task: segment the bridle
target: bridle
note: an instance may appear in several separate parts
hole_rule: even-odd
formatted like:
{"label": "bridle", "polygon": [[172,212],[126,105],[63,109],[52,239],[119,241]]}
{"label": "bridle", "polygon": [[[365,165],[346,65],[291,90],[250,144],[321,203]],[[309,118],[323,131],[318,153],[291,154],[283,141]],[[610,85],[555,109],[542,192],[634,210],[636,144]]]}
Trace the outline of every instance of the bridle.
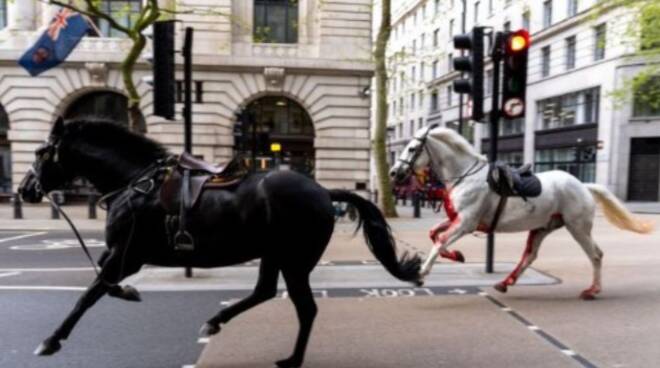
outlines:
{"label": "bridle", "polygon": [[[431,130],[438,126],[438,124],[432,124],[421,137],[413,137],[413,140],[420,142],[410,159],[406,160],[399,158],[397,161],[407,165],[407,168],[405,174],[407,178],[412,175],[415,162],[417,161],[423,152],[426,152],[431,162],[430,169],[432,172],[434,167],[440,167],[439,163],[434,158],[426,144]],[[457,187],[464,179],[477,173],[484,167],[488,165],[487,162],[480,166],[479,167],[480,160],[476,158],[474,163],[466,172],[459,176],[451,178],[442,178],[440,174],[434,171],[434,174],[445,187]]]}

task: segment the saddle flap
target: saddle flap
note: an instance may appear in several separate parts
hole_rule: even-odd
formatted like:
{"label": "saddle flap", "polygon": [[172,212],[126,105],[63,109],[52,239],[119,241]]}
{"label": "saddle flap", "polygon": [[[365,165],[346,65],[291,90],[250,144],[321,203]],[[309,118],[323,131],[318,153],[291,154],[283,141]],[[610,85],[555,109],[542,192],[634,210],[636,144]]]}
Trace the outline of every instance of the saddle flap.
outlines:
{"label": "saddle flap", "polygon": [[487,180],[490,187],[493,191],[502,196],[509,197],[521,197],[525,199],[539,196],[542,191],[542,186],[540,181],[536,175],[534,175],[531,169],[531,164],[524,165],[519,168],[514,168],[502,162],[491,163],[488,175]]}

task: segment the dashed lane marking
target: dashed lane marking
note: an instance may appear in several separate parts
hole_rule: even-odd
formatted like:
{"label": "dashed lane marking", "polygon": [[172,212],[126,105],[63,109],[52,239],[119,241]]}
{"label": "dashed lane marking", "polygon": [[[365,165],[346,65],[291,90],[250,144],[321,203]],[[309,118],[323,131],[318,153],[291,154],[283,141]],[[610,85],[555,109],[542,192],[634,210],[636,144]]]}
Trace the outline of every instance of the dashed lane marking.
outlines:
{"label": "dashed lane marking", "polygon": [[8,242],[27,238],[34,237],[47,234],[47,232],[37,232],[35,233],[23,234],[21,235],[5,238],[0,239],[0,243]]}
{"label": "dashed lane marking", "polygon": [[22,274],[19,272],[0,272],[0,278],[15,276]]}
{"label": "dashed lane marking", "polygon": [[572,359],[577,363],[584,368],[597,368],[599,367],[578,353],[573,350],[553,336],[546,332],[540,327],[532,323],[524,317],[518,312],[514,310],[486,292],[482,291],[477,294],[483,296],[502,311],[506,313],[514,319],[523,324],[526,328],[557,349],[563,354]]}
{"label": "dashed lane marking", "polygon": [[46,272],[82,272],[93,271],[94,269],[90,267],[63,267],[61,268],[0,268],[0,273],[5,272],[15,272],[26,273],[33,272],[37,273]]}
{"label": "dashed lane marking", "polygon": [[208,337],[200,337],[202,338],[198,338],[197,342],[200,344],[208,344],[210,340],[210,338]]}
{"label": "dashed lane marking", "polygon": [[5,285],[0,286],[0,291],[15,291],[13,290],[22,291],[84,291],[88,288],[84,287],[80,287],[58,286],[27,286],[13,285],[9,286]]}

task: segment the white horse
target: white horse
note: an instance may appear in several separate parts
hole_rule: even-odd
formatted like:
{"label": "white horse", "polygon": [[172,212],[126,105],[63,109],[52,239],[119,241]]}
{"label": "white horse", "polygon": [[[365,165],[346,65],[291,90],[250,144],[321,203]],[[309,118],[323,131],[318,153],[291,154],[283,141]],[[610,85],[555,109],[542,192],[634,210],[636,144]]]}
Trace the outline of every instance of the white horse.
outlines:
{"label": "white horse", "polygon": [[603,253],[591,236],[597,201],[602,207],[606,218],[617,227],[639,233],[650,233],[653,229],[652,224],[636,219],[611,192],[601,185],[583,183],[573,176],[563,171],[552,171],[536,174],[542,185],[542,193],[537,197],[524,200],[517,197],[509,198],[494,229],[490,229],[501,197],[491,190],[487,182],[488,162],[484,156],[477,153],[471,145],[455,131],[444,128],[430,127],[419,129],[389,173],[397,181],[403,180],[413,173],[428,167],[445,183],[444,207],[449,220],[434,227],[429,234],[434,244],[421,272],[422,280],[430,271],[438,255],[459,262],[464,262],[463,255],[457,251],[449,251],[448,247],[465,235],[476,231],[512,232],[529,231],[527,245],[520,262],[507,278],[494,286],[499,292],[506,292],[508,286],[514,285],[519,277],[536,258],[542,241],[549,234],[564,225],[584,250],[593,265],[593,284],[580,295],[584,299],[593,299],[601,290],[601,265]]}

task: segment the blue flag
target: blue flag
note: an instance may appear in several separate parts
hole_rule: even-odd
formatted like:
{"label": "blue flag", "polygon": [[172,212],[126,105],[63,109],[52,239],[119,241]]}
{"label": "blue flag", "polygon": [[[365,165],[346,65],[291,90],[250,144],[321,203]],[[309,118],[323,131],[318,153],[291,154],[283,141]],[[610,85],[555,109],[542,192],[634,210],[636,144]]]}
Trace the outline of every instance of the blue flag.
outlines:
{"label": "blue flag", "polygon": [[80,14],[66,8],[60,10],[55,16],[46,30],[36,43],[19,59],[18,64],[24,67],[32,76],[36,76],[62,63],[87,33],[90,27],[86,19]]}

